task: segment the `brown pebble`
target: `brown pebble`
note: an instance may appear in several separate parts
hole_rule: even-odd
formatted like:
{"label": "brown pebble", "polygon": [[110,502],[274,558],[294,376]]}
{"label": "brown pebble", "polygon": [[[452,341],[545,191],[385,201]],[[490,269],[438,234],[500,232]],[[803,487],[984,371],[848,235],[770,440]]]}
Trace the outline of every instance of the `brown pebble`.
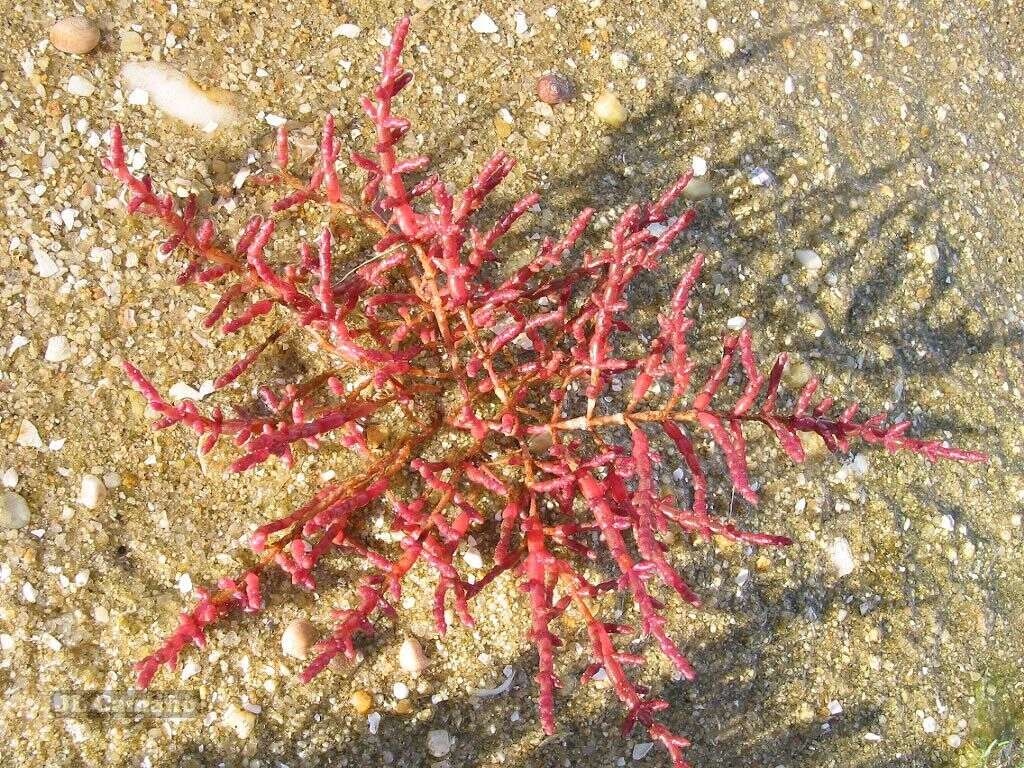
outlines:
{"label": "brown pebble", "polygon": [[548,104],[560,104],[572,100],[575,95],[575,88],[569,80],[559,74],[550,74],[537,79],[537,94],[539,99]]}
{"label": "brown pebble", "polygon": [[59,50],[65,53],[76,54],[85,54],[93,50],[98,44],[100,37],[99,28],[90,20],[81,16],[70,16],[59,20],[49,29],[49,38],[52,45]]}
{"label": "brown pebble", "polygon": [[413,709],[413,705],[411,701],[406,699],[396,702],[394,709],[395,713],[401,715],[407,715],[412,713]]}
{"label": "brown pebble", "polygon": [[364,690],[358,690],[353,692],[350,698],[350,703],[358,714],[364,715],[370,712],[374,704],[373,696],[368,692]]}

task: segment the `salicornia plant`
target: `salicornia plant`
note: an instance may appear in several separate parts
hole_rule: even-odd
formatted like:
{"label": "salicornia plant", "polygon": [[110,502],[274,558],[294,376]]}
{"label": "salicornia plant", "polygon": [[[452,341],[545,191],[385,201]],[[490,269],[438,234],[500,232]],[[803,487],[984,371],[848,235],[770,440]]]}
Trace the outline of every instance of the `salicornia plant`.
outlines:
{"label": "salicornia plant", "polygon": [[[442,634],[450,606],[461,622],[472,626],[471,601],[502,573],[517,581],[529,600],[528,636],[538,650],[539,719],[547,734],[555,731],[555,655],[561,642],[552,624],[565,611],[575,611],[586,627],[592,660],[582,678],[601,673],[626,708],[625,731],[639,724],[683,767],[686,739],[671,732],[655,715],[668,705],[631,680],[626,668],[643,662],[618,639],[635,628],[602,620],[595,601],[604,591],[624,591],[634,602],[641,626],[685,679],[694,670],[666,629],[666,607],[651,589],[659,581],[692,606],[701,601],[670,564],[663,540],[671,530],[768,546],[788,545],[787,537],[747,532],[711,512],[701,448],[707,439],[719,448],[736,493],[752,504],[758,497],[748,477],[745,427],[756,422],[771,431],[794,461],[805,458],[800,433],[816,433],[831,451],[846,451],[854,439],[936,460],[981,461],[984,455],[908,436],[909,421],[887,424],[884,414],[861,418],[855,404],[838,411],[813,377],[793,400],[780,395],[785,353],[763,372],[747,328],[725,340],[721,361],[699,378],[687,348],[688,303],[705,259],[695,254],[660,318],[660,330],[638,358],[623,355],[620,341],[636,336],[628,324],[627,288],[640,273],[651,271],[695,218],[694,209],[671,213],[691,177],[684,174],[654,201],[625,209],[602,248],[575,253],[594,212],[584,209],[558,238],[544,239],[525,266],[509,271],[498,252],[505,236],[540,200],[536,193],[518,200],[488,229],[474,226],[474,215],[513,168],[513,160],[498,151],[465,189],[457,191],[429,171],[427,156],[403,156],[399,149],[410,123],[394,112],[395,98],[413,79],[398,63],[410,26],[407,18],[399,23],[382,58],[380,83],[361,104],[374,130],[372,147],[348,157],[366,176],[360,190],[350,194],[339,177],[335,123],[328,115],[310,178],[293,175],[287,130],[277,132],[275,168],[254,179],[281,191],[269,214],[252,216],[232,247],[225,244],[191,198],[182,207],[127,167],[120,128],[113,127],[107,169],[129,189],[128,212],[157,219],[169,233],[160,250],[188,255],[178,283],[214,285],[221,295],[203,323],[229,334],[256,324],[268,326],[260,341],[216,379],[216,390],[232,388],[285,334],[305,334],[323,351],[324,372],[278,389],[259,387],[264,410],[172,404],[129,362],[124,371],[158,416],[157,429],[182,424],[197,433],[203,454],[226,438],[241,452],[230,468],[239,473],[275,457],[290,465],[296,447],[314,450],[325,440],[339,441],[356,455],[357,472],[327,483],[303,506],[257,528],[250,541],[256,564],[201,596],[161,647],[137,664],[139,686],[147,686],[161,666],[173,667],[187,644],[204,645],[206,629],[233,610],[260,611],[262,577],[276,567],[300,587],[313,590],[318,562],[336,549],[362,559],[353,608],[339,611],[302,678],[313,678],[339,653],[352,658],[359,634],[369,634],[381,615],[394,616],[405,577],[418,562],[437,573],[433,615]],[[355,269],[336,263],[337,240],[362,228],[377,241]],[[665,460],[685,465],[690,477],[685,501],[661,492],[654,467]],[[490,545],[483,574],[471,579],[457,567],[456,554],[471,534]],[[319,237],[286,252],[275,236],[300,216],[324,221]],[[391,546],[364,538],[359,520],[383,513],[397,535]],[[608,581],[587,580],[580,563],[590,560],[615,569]]]}

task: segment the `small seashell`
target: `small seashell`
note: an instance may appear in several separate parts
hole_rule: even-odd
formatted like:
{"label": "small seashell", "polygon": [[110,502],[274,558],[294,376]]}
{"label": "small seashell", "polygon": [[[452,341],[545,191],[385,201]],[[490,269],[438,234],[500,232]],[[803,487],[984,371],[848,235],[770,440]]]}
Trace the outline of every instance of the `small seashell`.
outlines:
{"label": "small seashell", "polygon": [[160,111],[189,125],[210,131],[236,122],[240,118],[239,110],[231,101],[230,94],[213,90],[204,90],[188,77],[165,63],[149,61],[145,62],[130,62],[123,67],[121,74],[128,92],[140,89],[148,92],[152,104]]}
{"label": "small seashell", "polygon": [[316,638],[316,631],[314,627],[309,621],[300,618],[294,620],[287,625],[281,639],[282,652],[286,655],[298,659],[305,659]]}
{"label": "small seashell", "polygon": [[64,362],[68,360],[72,357],[72,349],[66,337],[62,335],[58,335],[50,338],[45,349],[44,358],[47,362],[56,363]]}
{"label": "small seashell", "polygon": [[61,52],[80,55],[88,53],[96,47],[100,39],[100,31],[96,24],[87,18],[80,16],[70,16],[61,19],[52,25],[49,31],[49,39],[52,45]]}
{"label": "small seashell", "polygon": [[412,637],[408,637],[403,642],[399,650],[399,665],[403,670],[412,674],[417,674],[423,671],[428,665],[428,661],[418,640]]}
{"label": "small seashell", "polygon": [[572,83],[566,78],[558,74],[548,74],[538,79],[536,88],[538,97],[542,102],[552,105],[564,103],[571,100],[575,97],[575,89]]}
{"label": "small seashell", "polygon": [[613,127],[620,127],[627,121],[627,112],[618,97],[610,91],[606,91],[599,96],[594,105],[594,115],[602,122]]}

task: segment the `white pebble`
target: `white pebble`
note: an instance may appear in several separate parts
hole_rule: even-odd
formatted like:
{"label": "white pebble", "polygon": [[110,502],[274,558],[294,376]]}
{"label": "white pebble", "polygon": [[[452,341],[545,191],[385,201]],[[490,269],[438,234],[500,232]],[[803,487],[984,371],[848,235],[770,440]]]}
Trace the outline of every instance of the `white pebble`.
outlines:
{"label": "white pebble", "polygon": [[922,250],[922,258],[925,263],[931,265],[932,265],[938,262],[940,253],[936,244],[927,244]]}
{"label": "white pebble", "polygon": [[308,621],[302,618],[293,620],[289,623],[282,634],[281,645],[284,654],[297,659],[305,659],[315,641],[316,635],[315,627]]}
{"label": "white pebble", "polygon": [[381,720],[381,716],[379,712],[372,712],[367,717],[368,726],[370,734],[377,734]]}
{"label": "white pebble", "polygon": [[34,424],[26,419],[22,419],[16,441],[19,446],[40,449],[44,447],[38,431]]}
{"label": "white pebble", "polygon": [[2,507],[0,507],[0,528],[12,530],[20,529],[28,523],[30,515],[30,510],[26,501],[21,495],[10,491],[5,491],[2,495]]}
{"label": "white pebble", "polygon": [[699,177],[703,176],[707,173],[708,167],[706,159],[700,156],[693,156],[691,164],[694,176]]}
{"label": "white pebble", "polygon": [[794,252],[795,259],[807,270],[816,271],[822,268],[823,263],[821,258],[815,251],[807,249],[799,249]]}
{"label": "white pebble", "polygon": [[855,562],[849,542],[843,537],[835,538],[829,548],[830,558],[833,566],[840,577],[844,577],[850,574],[854,570]]}
{"label": "white pebble", "polygon": [[350,39],[355,39],[359,37],[362,31],[360,27],[351,23],[344,23],[333,30],[333,36],[338,37],[344,37]]}
{"label": "white pebble", "polygon": [[95,91],[95,86],[88,80],[78,75],[73,75],[68,79],[67,86],[67,91],[73,95],[83,97],[90,97]]}
{"label": "white pebble", "polygon": [[492,34],[498,32],[498,26],[490,16],[485,13],[480,13],[471,23],[471,28],[476,32],[480,34]]}
{"label": "white pebble", "polygon": [[719,46],[724,55],[730,56],[736,52],[736,44],[733,38],[729,37],[725,37],[719,40]]}
{"label": "white pebble", "polygon": [[19,475],[16,469],[12,468],[8,468],[4,473],[2,479],[2,484],[6,487],[12,489],[16,487],[19,481]]}
{"label": "white pebble", "polygon": [[795,84],[793,79],[791,76],[787,76],[785,79],[783,88],[786,95],[792,95],[795,91]]}
{"label": "white pebble", "polygon": [[72,357],[72,351],[71,346],[66,337],[62,335],[52,336],[48,341],[47,346],[44,354],[44,358],[47,362],[56,363],[64,362]]}
{"label": "white pebble", "polygon": [[102,501],[106,494],[106,488],[101,479],[91,474],[86,474],[82,476],[81,485],[77,501],[80,505],[90,509],[96,508]]}
{"label": "white pebble", "polygon": [[929,715],[924,718],[922,722],[922,727],[925,733],[931,734],[936,732],[938,728],[935,718]]}
{"label": "white pebble", "polygon": [[630,61],[629,56],[623,51],[618,50],[610,53],[610,62],[613,69],[620,70],[624,70],[628,68]]}
{"label": "white pebble", "polygon": [[470,547],[463,553],[463,559],[470,568],[479,569],[483,567],[483,561],[480,551],[475,547]]}
{"label": "white pebble", "polygon": [[742,330],[745,326],[747,321],[743,316],[733,316],[727,320],[726,326],[730,329],[736,331]]}
{"label": "white pebble", "polygon": [[719,26],[719,22],[714,17],[710,17],[707,21],[706,25],[708,30],[712,35],[718,32]]}
{"label": "white pebble", "polygon": [[399,665],[403,670],[412,674],[417,674],[423,671],[428,665],[428,661],[418,640],[412,637],[408,637],[403,642],[399,650]]}
{"label": "white pebble", "polygon": [[834,716],[843,713],[843,708],[841,703],[836,700],[832,700],[827,703],[827,708],[830,714]]}
{"label": "white pebble", "polygon": [[451,737],[447,730],[440,729],[429,731],[427,737],[427,748],[431,755],[435,757],[443,757],[450,752],[452,745]]}
{"label": "white pebble", "polygon": [[226,726],[234,730],[238,737],[242,739],[247,739],[252,732],[255,725],[256,717],[254,713],[250,712],[236,704],[231,704],[222,716],[222,723]]}
{"label": "white pebble", "polygon": [[613,92],[606,91],[598,97],[594,104],[594,115],[602,122],[613,127],[620,127],[626,122],[627,116],[626,111],[621,102]]}
{"label": "white pebble", "polygon": [[395,699],[400,701],[408,698],[410,692],[408,686],[402,682],[396,682],[393,686],[393,694]]}
{"label": "white pebble", "polygon": [[208,132],[237,121],[240,117],[238,109],[230,102],[230,95],[219,92],[204,90],[188,77],[165,63],[149,61],[145,62],[130,62],[123,67],[121,75],[128,91],[142,90],[147,92],[151,101],[158,110],[189,125],[202,128]]}

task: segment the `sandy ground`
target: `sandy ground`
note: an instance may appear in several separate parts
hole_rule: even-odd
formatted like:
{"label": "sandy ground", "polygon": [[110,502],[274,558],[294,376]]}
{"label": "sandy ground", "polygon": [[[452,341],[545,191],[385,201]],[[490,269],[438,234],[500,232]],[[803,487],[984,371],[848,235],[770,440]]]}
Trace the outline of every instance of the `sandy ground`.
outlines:
{"label": "sandy ground", "polygon": [[[794,468],[765,440],[754,445],[764,499],[758,511],[736,505],[737,518],[796,538],[795,546],[762,560],[744,549],[678,546],[672,557],[707,600],[707,610],[674,612],[672,627],[701,673],[697,684],[684,685],[653,661],[648,680],[675,704],[668,722],[695,742],[688,755],[698,767],[1019,765],[1020,635],[1024,623],[1021,355],[1023,22],[1013,3],[937,2],[515,2],[419,3],[409,61],[418,78],[401,105],[414,120],[415,139],[458,181],[501,144],[522,161],[507,196],[537,187],[548,202],[529,230],[550,233],[583,204],[605,209],[646,195],[693,163],[707,165],[695,239],[710,257],[699,296],[705,365],[728,318],[746,317],[764,354],[784,348],[825,375],[828,389],[913,417],[917,429],[992,452],[989,466],[926,466],[922,460],[864,452],[865,463],[825,457]],[[56,716],[50,702],[54,691],[127,689],[133,662],[170,628],[185,589],[233,572],[244,557],[242,539],[258,523],[307,495],[333,457],[304,462],[296,475],[272,466],[244,478],[223,476],[224,456],[201,466],[184,434],[148,432],[140,398],[130,393],[116,363],[130,356],[163,387],[212,379],[229,353],[195,329],[212,296],[172,285],[178,264],[157,262],[150,226],[126,220],[99,166],[108,124],[122,121],[131,147],[146,146],[145,170],[176,193],[216,199],[265,142],[270,113],[317,127],[328,109],[361,145],[356,98],[369,84],[382,30],[408,9],[390,2],[46,2],[6,5],[0,73],[0,471],[32,510],[26,527],[0,531],[0,750],[9,766],[431,765],[426,733],[445,728],[456,739],[446,765],[599,766],[631,764],[642,734],[618,737],[619,708],[603,690],[568,688],[559,695],[560,732],[544,740],[533,709],[533,652],[524,634],[521,598],[502,583],[478,608],[480,627],[436,638],[429,620],[429,579],[425,573],[401,624],[368,643],[361,664],[300,686],[278,642],[283,625],[305,612],[322,624],[345,593],[344,567],[315,597],[280,586],[261,616],[228,624],[194,660],[189,680],[166,674],[155,687],[194,696],[196,716],[179,720]],[[206,84],[238,93],[250,114],[241,127],[208,136],[127,101],[116,76],[126,59],[161,58]],[[44,42],[53,19],[84,10],[103,27],[100,48],[84,57],[61,54]],[[545,71],[560,71],[576,83],[580,98],[547,114],[535,104],[532,84]],[[396,668],[396,648],[407,632],[423,637],[433,664],[421,679],[411,681]],[[635,293],[640,303],[657,307],[694,246],[689,243]],[[631,115],[620,130],[598,125],[588,102],[611,87]],[[259,710],[252,735],[243,740],[219,721],[232,703]],[[348,703],[354,689],[372,691],[381,720],[376,735]],[[95,509],[75,501],[86,472],[115,485]],[[828,554],[840,537],[850,543],[856,568],[839,579]],[[507,666],[517,675],[508,695],[481,701],[470,692],[499,684]],[[56,334],[68,340],[69,359],[48,363],[43,353]],[[396,715],[392,684],[411,685],[411,713]],[[569,680],[585,663],[571,639],[561,669]],[[793,257],[802,248],[818,252],[824,268],[812,274]],[[499,34],[479,35],[469,24],[482,11],[494,18]],[[23,419],[38,428],[41,448],[18,445]],[[88,98],[67,93],[73,74],[96,86]],[[132,29],[142,34],[143,51],[125,54],[121,40]],[[356,39],[331,34],[344,22],[362,29]],[[243,203],[220,220],[235,224],[250,212]],[[657,749],[636,764],[666,765]]]}

